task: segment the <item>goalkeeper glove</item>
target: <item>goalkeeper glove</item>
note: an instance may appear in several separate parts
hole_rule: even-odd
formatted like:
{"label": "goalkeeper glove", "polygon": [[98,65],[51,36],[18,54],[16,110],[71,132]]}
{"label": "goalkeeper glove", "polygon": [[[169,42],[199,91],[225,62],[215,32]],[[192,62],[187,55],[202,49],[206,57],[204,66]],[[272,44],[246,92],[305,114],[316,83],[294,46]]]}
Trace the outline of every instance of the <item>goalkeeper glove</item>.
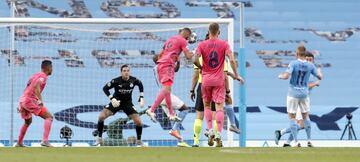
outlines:
{"label": "goalkeeper glove", "polygon": [[119,107],[120,105],[120,100],[118,100],[111,95],[110,94],[109,98],[111,101],[112,106],[115,108]]}

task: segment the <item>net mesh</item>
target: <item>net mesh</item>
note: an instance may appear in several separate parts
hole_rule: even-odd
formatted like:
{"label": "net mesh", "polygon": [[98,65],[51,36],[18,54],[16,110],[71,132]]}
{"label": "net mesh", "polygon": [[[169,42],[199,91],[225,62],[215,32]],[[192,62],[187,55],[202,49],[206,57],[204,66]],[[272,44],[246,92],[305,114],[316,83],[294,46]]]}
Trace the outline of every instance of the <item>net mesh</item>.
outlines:
{"label": "net mesh", "polygon": [[[180,28],[189,27],[196,33],[199,41],[203,40],[207,32],[208,24],[145,24],[141,23],[135,24],[78,24],[74,23],[64,24],[47,24],[23,24],[15,26],[14,52],[10,54],[12,43],[12,33],[9,25],[0,25],[1,40],[0,49],[0,70],[1,74],[0,85],[1,96],[0,103],[2,109],[1,118],[4,122],[1,123],[0,138],[5,143],[10,141],[12,134],[16,141],[20,127],[23,122],[16,110],[19,98],[23,91],[30,76],[40,70],[41,61],[45,59],[53,60],[53,75],[49,77],[46,88],[42,94],[45,105],[55,118],[50,136],[51,141],[59,140],[59,131],[65,124],[73,129],[74,135],[71,140],[78,141],[94,141],[92,134],[95,129],[99,113],[109,101],[102,91],[102,87],[110,80],[120,75],[120,65],[129,64],[131,68],[131,75],[137,77],[143,82],[145,89],[145,109],[152,104],[159,90],[154,77],[152,56],[159,53],[166,39],[178,33]],[[191,144],[193,139],[193,124],[195,117],[194,103],[190,100],[188,92],[191,85],[191,79],[194,66],[181,55],[181,69],[176,73],[173,93],[181,99],[191,110],[181,126],[183,138]],[[173,123],[164,118],[164,113],[161,109],[157,109],[158,123],[152,123],[146,115],[141,115],[141,119],[144,124],[143,139],[149,146],[170,146],[175,144],[176,140],[167,133]],[[136,136],[133,122],[123,113],[118,113],[104,121],[108,129],[104,135],[113,145],[127,145]],[[25,142],[28,141],[41,139],[43,122],[41,118],[35,117],[31,126],[25,138]],[[137,99],[139,92],[136,87],[133,94],[133,103],[140,114],[144,111],[138,107]],[[228,24],[221,24],[221,39],[227,40]],[[197,43],[187,46],[190,50],[195,49]],[[203,135],[201,140],[206,140]],[[222,135],[226,141],[226,135]],[[11,122],[12,114],[14,120]],[[13,130],[10,129],[13,123]]]}

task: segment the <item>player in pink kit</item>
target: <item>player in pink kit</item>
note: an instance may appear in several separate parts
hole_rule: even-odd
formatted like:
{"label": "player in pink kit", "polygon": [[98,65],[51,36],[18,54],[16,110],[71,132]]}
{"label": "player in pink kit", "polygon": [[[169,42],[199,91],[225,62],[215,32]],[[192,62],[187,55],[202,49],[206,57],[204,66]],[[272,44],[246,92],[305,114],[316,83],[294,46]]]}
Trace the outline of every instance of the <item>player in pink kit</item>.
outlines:
{"label": "player in pink kit", "polygon": [[43,103],[41,94],[45,87],[48,76],[52,74],[52,62],[48,60],[43,60],[41,66],[42,71],[33,75],[29,80],[23,94],[20,98],[20,101],[18,110],[25,122],[21,127],[19,136],[18,141],[15,147],[24,147],[23,140],[25,135],[28,128],[32,122],[32,114],[40,117],[44,119],[44,128],[43,139],[40,146],[48,147],[52,147],[48,140],[49,135],[53,118],[52,114],[47,110]]}
{"label": "player in pink kit", "polygon": [[[217,142],[217,147],[222,147],[221,136],[222,128],[224,121],[224,115],[225,87],[224,64],[225,60],[225,56],[228,56],[229,60],[235,76],[234,79],[240,81],[243,85],[244,81],[240,76],[237,71],[235,62],[234,57],[228,43],[225,41],[219,39],[218,36],[220,32],[218,23],[211,23],[209,26],[209,39],[200,43],[199,44],[197,50],[194,64],[202,69],[202,78],[203,78],[201,90],[204,106],[204,114],[207,125],[209,132],[209,136],[208,145],[211,146],[214,144],[214,138]],[[216,116],[215,116],[217,124],[217,133],[214,133],[212,126],[212,112],[210,108],[211,101],[215,102],[216,108]],[[202,68],[199,62],[199,57],[201,56],[203,60]]]}
{"label": "player in pink kit", "polygon": [[149,110],[146,111],[147,114],[153,122],[156,122],[156,115],[154,112],[161,102],[165,99],[167,107],[169,110],[170,117],[169,115],[169,120],[181,120],[176,115],[171,105],[171,88],[174,81],[175,65],[182,51],[187,59],[191,59],[193,55],[187,48],[187,40],[191,37],[192,31],[188,28],[183,28],[178,35],[173,36],[166,41],[161,52],[160,53],[159,58],[157,62],[157,71],[160,83],[162,84],[162,88],[157,96],[155,101]]}

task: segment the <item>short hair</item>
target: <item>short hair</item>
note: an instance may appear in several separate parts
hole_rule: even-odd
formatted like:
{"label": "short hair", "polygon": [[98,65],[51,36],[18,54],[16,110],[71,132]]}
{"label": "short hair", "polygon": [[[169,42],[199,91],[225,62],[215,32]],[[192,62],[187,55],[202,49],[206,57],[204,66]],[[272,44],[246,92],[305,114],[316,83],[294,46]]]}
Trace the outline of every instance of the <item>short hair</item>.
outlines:
{"label": "short hair", "polygon": [[53,64],[52,63],[50,60],[43,60],[41,64],[41,68],[44,69]]}
{"label": "short hair", "polygon": [[314,56],[311,52],[307,51],[306,52],[306,57],[310,57],[314,59]]}
{"label": "short hair", "polygon": [[306,50],[305,46],[301,45],[302,46],[298,46],[297,51],[298,55],[302,57],[306,56]]}
{"label": "short hair", "polygon": [[128,64],[125,64],[121,66],[121,71],[125,68],[130,66],[126,65]]}
{"label": "short hair", "polygon": [[190,35],[192,33],[191,29],[187,27],[184,28],[179,31],[182,32],[180,31],[185,31],[189,33]]}
{"label": "short hair", "polygon": [[209,31],[211,35],[215,35],[219,33],[219,28],[220,28],[218,23],[211,23],[209,26]]}

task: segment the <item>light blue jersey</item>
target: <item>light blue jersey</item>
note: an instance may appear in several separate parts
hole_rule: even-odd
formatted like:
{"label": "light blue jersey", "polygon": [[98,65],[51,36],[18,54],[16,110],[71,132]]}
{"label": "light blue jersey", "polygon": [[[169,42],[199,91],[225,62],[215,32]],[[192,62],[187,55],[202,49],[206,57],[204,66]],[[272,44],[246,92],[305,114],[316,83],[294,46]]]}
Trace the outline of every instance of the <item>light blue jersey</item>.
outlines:
{"label": "light blue jersey", "polygon": [[[315,76],[311,75],[309,79],[309,84],[317,81],[318,80]],[[314,87],[313,88],[309,88],[309,95],[310,95],[312,90]]]}
{"label": "light blue jersey", "polygon": [[298,60],[293,60],[295,61],[291,61],[286,71],[286,72],[290,74],[290,84],[288,94],[288,96],[296,98],[304,98],[308,97],[309,93],[308,83],[311,74],[317,77],[318,75],[315,65],[306,61]]}

